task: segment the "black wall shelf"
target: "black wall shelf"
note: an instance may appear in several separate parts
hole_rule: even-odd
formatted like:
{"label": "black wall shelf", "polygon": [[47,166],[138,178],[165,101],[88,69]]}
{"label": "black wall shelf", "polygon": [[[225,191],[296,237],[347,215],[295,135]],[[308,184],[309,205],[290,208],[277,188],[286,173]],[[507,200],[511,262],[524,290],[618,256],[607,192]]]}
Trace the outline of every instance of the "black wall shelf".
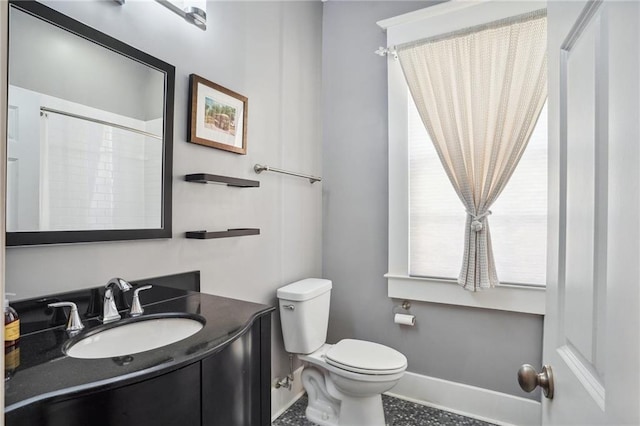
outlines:
{"label": "black wall shelf", "polygon": [[255,235],[260,235],[260,229],[256,228],[239,228],[237,229],[228,229],[227,231],[207,232],[206,230],[198,231],[186,232],[186,238],[197,239],[209,239],[222,238],[242,236]]}
{"label": "black wall shelf", "polygon": [[185,176],[185,180],[189,182],[204,183],[218,183],[225,184],[229,186],[240,187],[260,187],[260,182],[255,180],[251,180],[232,177],[218,175],[214,175],[205,173],[197,173],[195,174],[189,174]]}
{"label": "black wall shelf", "polygon": [[[185,180],[189,182],[202,183],[214,183],[225,184],[229,186],[244,188],[251,187],[260,187],[259,181],[204,173],[197,173],[195,174],[189,174],[185,176]],[[254,228],[237,228],[235,229],[229,229],[225,231],[207,232],[207,230],[186,232],[186,238],[193,239],[209,239],[233,237],[241,236],[256,235],[260,235],[260,229]]]}

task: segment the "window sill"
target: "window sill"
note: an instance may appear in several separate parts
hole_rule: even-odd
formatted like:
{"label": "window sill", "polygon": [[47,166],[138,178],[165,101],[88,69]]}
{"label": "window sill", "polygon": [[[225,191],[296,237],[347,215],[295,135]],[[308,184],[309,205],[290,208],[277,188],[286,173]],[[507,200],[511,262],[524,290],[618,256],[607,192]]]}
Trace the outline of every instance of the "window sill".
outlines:
{"label": "window sill", "polygon": [[442,280],[413,277],[389,273],[384,275],[388,281],[388,297],[393,298],[463,306],[525,313],[541,315],[545,315],[545,301],[546,295],[545,288],[537,287],[511,286],[501,286],[481,292],[473,292],[464,290],[452,280]]}

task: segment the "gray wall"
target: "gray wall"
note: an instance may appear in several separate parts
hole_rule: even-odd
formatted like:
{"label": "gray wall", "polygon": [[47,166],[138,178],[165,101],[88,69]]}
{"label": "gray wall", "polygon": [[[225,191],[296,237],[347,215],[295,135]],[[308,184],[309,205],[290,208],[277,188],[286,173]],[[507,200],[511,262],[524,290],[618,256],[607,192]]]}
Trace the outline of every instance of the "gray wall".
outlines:
{"label": "gray wall", "polygon": [[[275,291],[279,286],[301,278],[321,275],[321,220],[322,184],[310,185],[308,181],[269,173],[257,175],[252,170],[254,164],[259,163],[316,174],[321,173],[321,2],[208,2],[209,29],[204,33],[156,2],[127,2],[123,7],[112,1],[49,1],[48,5],[103,32],[176,66],[176,84],[173,183],[173,240],[99,243],[36,247],[16,247],[6,249],[6,288],[20,299],[56,292],[102,285],[115,275],[131,280],[200,269],[204,292],[275,305]],[[244,156],[186,142],[189,73],[195,73],[248,97],[248,154]],[[260,188],[241,189],[218,185],[202,185],[185,182],[184,175],[199,172],[234,176],[260,180]],[[189,240],[182,237],[187,230],[222,230],[235,227],[259,227],[262,235],[214,240]],[[277,319],[273,325],[273,375],[280,375],[288,370],[288,359],[283,351]]]}
{"label": "gray wall", "polygon": [[528,395],[520,390],[516,380],[516,371],[523,362],[540,366],[542,346],[542,320],[540,316],[428,303],[414,302],[411,309],[418,319],[414,328],[402,328],[392,322],[392,310],[401,301],[389,299],[383,274],[387,272],[387,236],[388,206],[387,161],[387,87],[386,60],[372,53],[377,47],[386,45],[386,37],[375,21],[428,6],[428,2],[361,2],[341,1],[325,3],[323,21],[323,175],[323,277],[333,280],[329,336],[330,342],[349,337],[375,341],[398,349],[407,356],[411,372],[530,398],[539,398],[539,394]]}

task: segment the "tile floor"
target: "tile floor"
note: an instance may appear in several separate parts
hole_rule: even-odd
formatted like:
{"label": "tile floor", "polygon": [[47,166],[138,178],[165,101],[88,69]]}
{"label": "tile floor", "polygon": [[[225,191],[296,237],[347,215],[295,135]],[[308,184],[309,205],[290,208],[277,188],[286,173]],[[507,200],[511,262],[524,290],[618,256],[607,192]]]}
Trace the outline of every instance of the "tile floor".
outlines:
{"label": "tile floor", "polygon": [[[460,425],[469,426],[487,426],[492,424],[449,412],[436,409],[385,395],[383,395],[383,405],[388,426],[456,426]],[[297,401],[279,417],[272,424],[272,426],[313,426],[314,424],[307,420],[304,413],[307,403],[306,394]]]}

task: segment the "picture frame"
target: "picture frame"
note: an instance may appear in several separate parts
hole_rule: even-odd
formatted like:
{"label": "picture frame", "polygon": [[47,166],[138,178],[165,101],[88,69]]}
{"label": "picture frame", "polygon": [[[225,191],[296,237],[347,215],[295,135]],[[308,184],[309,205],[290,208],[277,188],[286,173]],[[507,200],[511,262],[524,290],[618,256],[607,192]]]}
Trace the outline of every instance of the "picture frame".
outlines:
{"label": "picture frame", "polygon": [[247,136],[248,98],[231,90],[203,78],[195,74],[191,74],[189,78],[189,119],[187,141],[193,143],[211,147],[239,154],[246,155],[247,151]]}

